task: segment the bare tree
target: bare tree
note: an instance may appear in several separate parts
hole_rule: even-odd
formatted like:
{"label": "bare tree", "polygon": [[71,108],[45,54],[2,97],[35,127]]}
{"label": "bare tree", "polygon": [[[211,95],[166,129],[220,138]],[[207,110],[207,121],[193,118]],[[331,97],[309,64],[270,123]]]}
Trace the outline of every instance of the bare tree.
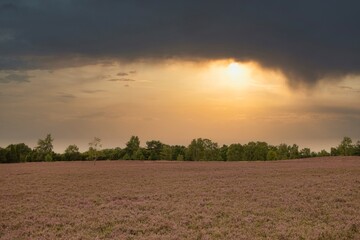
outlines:
{"label": "bare tree", "polygon": [[96,161],[97,160],[98,154],[101,149],[102,145],[101,143],[101,139],[97,137],[93,137],[95,138],[89,143],[89,155],[90,159],[94,160],[94,166]]}

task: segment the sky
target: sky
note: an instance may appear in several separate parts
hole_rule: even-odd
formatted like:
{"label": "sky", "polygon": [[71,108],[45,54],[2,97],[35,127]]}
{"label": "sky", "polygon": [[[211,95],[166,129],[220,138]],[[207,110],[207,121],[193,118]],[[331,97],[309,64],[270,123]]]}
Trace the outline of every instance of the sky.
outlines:
{"label": "sky", "polygon": [[311,0],[298,1],[232,0],[216,1],[184,0],[180,1],[110,0],[0,0],[0,146],[23,142],[32,147],[36,146],[37,140],[51,133],[54,138],[54,150],[61,153],[69,144],[77,144],[83,152],[94,137],[101,137],[104,148],[123,147],[132,135],[139,136],[143,147],[148,140],[159,140],[165,143],[188,145],[193,138],[208,138],[221,144],[244,143],[251,141],[265,141],[271,144],[293,143],[319,151],[337,145],[345,135],[360,141],[360,28],[359,1]]}

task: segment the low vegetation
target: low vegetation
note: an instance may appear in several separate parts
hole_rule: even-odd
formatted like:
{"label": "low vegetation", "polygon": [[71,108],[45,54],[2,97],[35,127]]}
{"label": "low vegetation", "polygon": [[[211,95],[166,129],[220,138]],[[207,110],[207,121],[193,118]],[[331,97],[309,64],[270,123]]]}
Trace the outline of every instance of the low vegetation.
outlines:
{"label": "low vegetation", "polygon": [[204,139],[200,138],[192,140],[188,146],[170,145],[154,140],[146,142],[146,147],[141,147],[139,138],[136,136],[132,136],[123,149],[119,147],[111,149],[102,149],[101,139],[96,137],[90,142],[88,151],[80,152],[78,147],[73,144],[68,146],[63,154],[53,152],[53,137],[49,134],[43,139],[39,139],[36,147],[32,149],[23,143],[15,144],[11,144],[4,148],[0,148],[0,163],[32,162],[47,161],[64,161],[87,160],[169,160],[202,161],[233,161],[280,160],[327,156],[360,156],[360,140],[354,145],[351,138],[345,137],[337,147],[332,147],[330,152],[323,150],[316,152],[312,151],[308,148],[299,149],[299,146],[295,144],[291,145],[283,144],[276,146],[271,145],[265,142],[250,142],[246,144],[237,143],[233,144],[220,146],[209,139]]}

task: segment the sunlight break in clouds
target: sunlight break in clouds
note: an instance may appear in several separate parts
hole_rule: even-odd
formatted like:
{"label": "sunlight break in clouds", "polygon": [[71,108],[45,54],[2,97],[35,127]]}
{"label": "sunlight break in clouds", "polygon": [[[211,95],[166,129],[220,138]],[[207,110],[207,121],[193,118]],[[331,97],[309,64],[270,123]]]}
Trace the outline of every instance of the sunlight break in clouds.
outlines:
{"label": "sunlight break in clouds", "polygon": [[[3,146],[11,142],[25,141],[31,145],[35,144],[36,140],[47,133],[53,133],[56,150],[62,151],[70,141],[86,150],[88,140],[95,136],[101,137],[106,147],[123,146],[131,135],[138,135],[144,144],[145,140],[156,139],[172,144],[188,144],[193,138],[200,137],[210,138],[220,143],[247,142],[251,140],[263,140],[273,144],[295,142],[303,145],[324,148],[338,142],[344,134],[355,137],[358,133],[359,107],[355,104],[359,98],[357,77],[349,77],[335,85],[319,81],[319,86],[312,89],[292,89],[288,87],[286,79],[280,71],[263,68],[255,62],[239,62],[233,59],[221,60],[180,60],[117,62],[51,70],[28,70],[25,74],[32,77],[27,83],[2,83],[1,106],[3,110],[0,114],[2,119],[1,132],[8,138],[0,140]],[[9,73],[26,75],[20,72]]]}

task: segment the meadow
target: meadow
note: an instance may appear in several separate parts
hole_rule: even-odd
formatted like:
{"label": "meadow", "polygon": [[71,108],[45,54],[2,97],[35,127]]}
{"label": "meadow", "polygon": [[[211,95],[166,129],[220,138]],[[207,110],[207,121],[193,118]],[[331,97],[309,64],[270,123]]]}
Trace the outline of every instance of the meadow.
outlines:
{"label": "meadow", "polygon": [[0,239],[328,239],[360,239],[360,157],[323,157],[297,160],[241,162],[178,162],[156,161],[99,161],[95,163],[89,161],[79,162],[51,162],[4,164],[0,165]]}

